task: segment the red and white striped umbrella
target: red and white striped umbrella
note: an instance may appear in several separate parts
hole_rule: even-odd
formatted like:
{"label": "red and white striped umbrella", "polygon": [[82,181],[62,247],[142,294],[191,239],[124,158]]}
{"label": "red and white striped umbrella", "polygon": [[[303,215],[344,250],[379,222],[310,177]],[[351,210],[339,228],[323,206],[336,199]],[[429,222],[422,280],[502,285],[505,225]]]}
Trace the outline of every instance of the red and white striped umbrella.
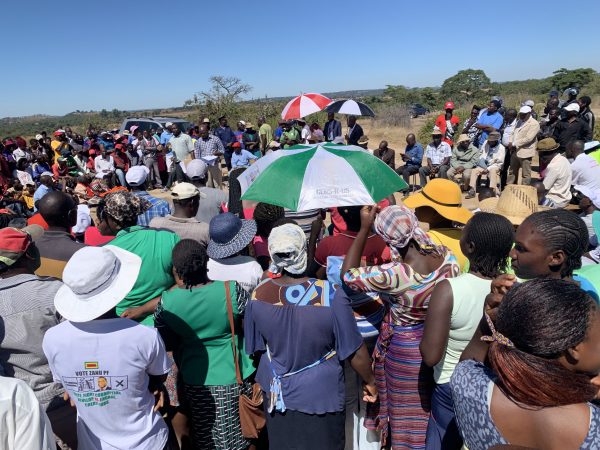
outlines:
{"label": "red and white striped umbrella", "polygon": [[332,100],[320,94],[314,93],[307,93],[294,98],[284,108],[281,115],[282,119],[287,120],[301,118],[313,113],[323,110]]}

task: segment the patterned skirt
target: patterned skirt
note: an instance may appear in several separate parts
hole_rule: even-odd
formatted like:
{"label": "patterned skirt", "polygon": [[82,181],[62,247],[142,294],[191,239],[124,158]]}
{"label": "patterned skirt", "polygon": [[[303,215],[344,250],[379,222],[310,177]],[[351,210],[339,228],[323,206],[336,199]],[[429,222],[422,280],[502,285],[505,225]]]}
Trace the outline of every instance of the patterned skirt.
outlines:
{"label": "patterned skirt", "polygon": [[241,391],[246,395],[252,395],[252,385],[246,381],[241,387],[237,384],[220,386],[195,386],[185,384],[186,401],[190,414],[193,441],[196,449],[209,450],[245,450],[250,442],[242,436],[239,414],[239,396]]}
{"label": "patterned skirt", "polygon": [[370,429],[378,429],[382,431],[382,441],[386,442],[389,435],[393,449],[424,449],[430,409],[431,394],[433,386],[432,370],[423,364],[419,348],[423,333],[423,324],[405,327],[392,325],[384,322],[373,356],[376,382],[379,393],[379,402],[373,405],[368,405],[365,426]]}

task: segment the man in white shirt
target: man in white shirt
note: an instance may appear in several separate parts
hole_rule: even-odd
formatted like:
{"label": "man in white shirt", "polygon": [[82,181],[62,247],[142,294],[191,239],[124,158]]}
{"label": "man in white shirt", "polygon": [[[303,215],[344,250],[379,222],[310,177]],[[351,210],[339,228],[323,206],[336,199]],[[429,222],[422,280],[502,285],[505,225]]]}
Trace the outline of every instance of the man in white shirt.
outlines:
{"label": "man in white shirt", "polygon": [[584,153],[585,142],[579,140],[574,142],[569,146],[567,148],[565,155],[571,161],[572,181],[572,185],[582,185],[596,192],[600,193],[600,166],[596,160],[589,155]]}
{"label": "man in white shirt", "polygon": [[50,423],[32,390],[24,381],[18,379],[0,376],[0,447],[4,450],[23,450],[27,449],[44,450],[53,450],[57,448]]}
{"label": "man in white shirt", "polygon": [[111,245],[102,247],[85,247],[74,254],[65,267],[63,274],[64,285],[57,291],[54,301],[56,309],[66,321],[48,330],[43,341],[43,349],[56,382],[62,383],[77,409],[77,431],[79,448],[89,450],[114,449],[152,450],[165,448],[168,437],[168,428],[157,410],[163,403],[158,389],[170,368],[163,342],[156,329],[142,325],[129,319],[116,317],[115,307],[129,292],[136,282],[141,266],[141,257]]}
{"label": "man in white shirt", "polygon": [[301,133],[301,142],[304,144],[309,144],[309,139],[311,135],[311,131],[309,126],[307,125],[305,120],[301,118],[296,121],[301,128],[302,126]]}
{"label": "man in white shirt", "polygon": [[477,178],[482,175],[486,175],[489,180],[489,186],[495,193],[499,193],[498,185],[500,172],[504,163],[506,150],[504,146],[499,143],[500,138],[500,134],[498,131],[489,133],[488,138],[481,147],[481,156],[477,167],[472,170],[469,185],[469,189],[466,198],[474,198],[476,194]]}
{"label": "man in white shirt", "polygon": [[541,164],[546,164],[547,166],[543,182],[546,192],[544,205],[557,208],[562,208],[568,205],[572,197],[571,191],[572,179],[571,165],[566,158],[559,153],[559,145],[552,137],[540,140],[537,147]]}
{"label": "man in white shirt", "polygon": [[442,140],[442,133],[440,129],[435,127],[432,133],[432,142],[425,148],[425,156],[428,164],[419,168],[420,182],[421,187],[424,187],[427,182],[427,176],[432,175],[437,175],[441,178],[447,178],[447,172],[452,152],[450,145]]}
{"label": "man in white shirt", "polygon": [[94,164],[96,175],[95,177],[101,179],[110,179],[115,172],[114,158],[109,154],[112,153],[112,149],[106,149],[101,143],[100,148],[101,154],[94,159]]}

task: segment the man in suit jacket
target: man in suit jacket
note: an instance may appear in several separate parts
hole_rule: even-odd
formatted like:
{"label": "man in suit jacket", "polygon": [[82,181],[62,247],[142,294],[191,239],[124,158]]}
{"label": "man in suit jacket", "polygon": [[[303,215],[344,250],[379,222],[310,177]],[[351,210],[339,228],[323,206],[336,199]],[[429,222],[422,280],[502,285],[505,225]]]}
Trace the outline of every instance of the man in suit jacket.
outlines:
{"label": "man in suit jacket", "polygon": [[342,126],[340,121],[335,120],[333,112],[328,112],[328,119],[324,126],[323,131],[324,136],[326,141],[329,142],[333,141],[337,137],[342,136]]}
{"label": "man in suit jacket", "polygon": [[347,121],[348,128],[348,132],[345,137],[348,145],[358,145],[358,141],[360,137],[362,137],[364,133],[362,127],[356,123],[356,116],[350,115]]}

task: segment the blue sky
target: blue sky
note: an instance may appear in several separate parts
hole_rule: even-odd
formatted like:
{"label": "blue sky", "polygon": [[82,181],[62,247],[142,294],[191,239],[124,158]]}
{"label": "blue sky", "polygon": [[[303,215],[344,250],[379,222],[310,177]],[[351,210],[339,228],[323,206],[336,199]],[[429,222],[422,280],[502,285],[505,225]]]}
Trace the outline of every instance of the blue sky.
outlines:
{"label": "blue sky", "polygon": [[[383,88],[387,83],[414,86],[436,86],[463,68],[483,69],[494,82],[547,76],[558,67],[591,67],[600,71],[600,34],[591,23],[584,29],[586,18],[600,17],[600,2],[596,0],[545,1],[507,0],[500,2],[449,2],[445,0],[356,0],[289,3],[274,1],[122,0],[21,0],[2,4],[3,19],[0,34],[5,62],[0,79],[0,117],[34,114],[62,114],[79,109],[131,109],[179,106],[195,92],[207,89],[210,75],[234,75],[253,86],[252,97],[296,95],[300,92],[326,92],[354,89]],[[576,28],[567,35],[568,26]]]}

